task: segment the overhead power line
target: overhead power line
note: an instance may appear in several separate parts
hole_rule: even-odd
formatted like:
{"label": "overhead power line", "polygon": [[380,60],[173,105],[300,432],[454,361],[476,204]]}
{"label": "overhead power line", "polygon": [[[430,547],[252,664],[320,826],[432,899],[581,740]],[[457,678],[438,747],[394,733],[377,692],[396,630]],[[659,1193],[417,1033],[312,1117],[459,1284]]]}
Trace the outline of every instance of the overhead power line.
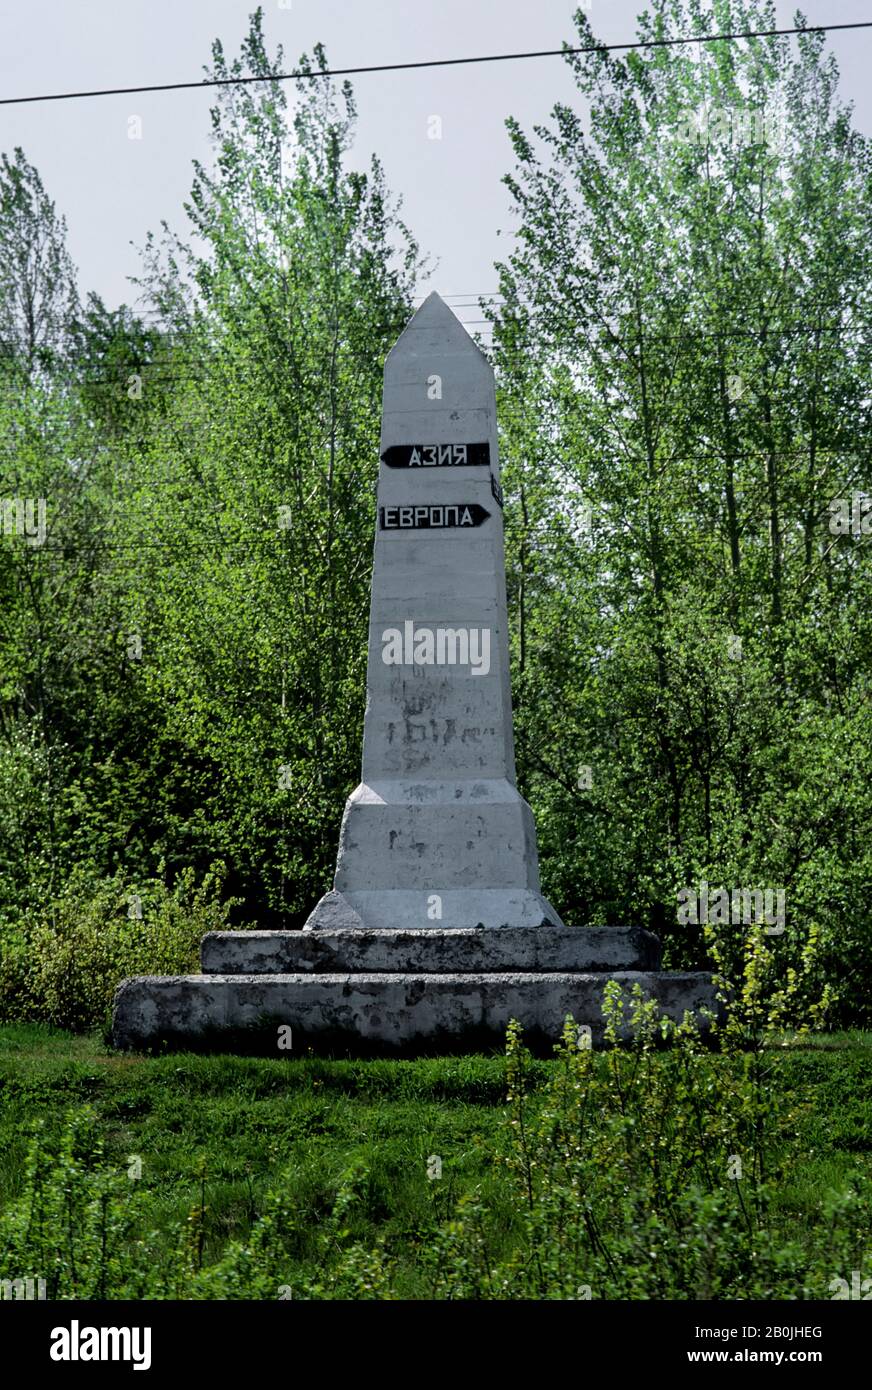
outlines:
{"label": "overhead power line", "polygon": [[730,42],[752,39],[872,28],[872,21],[837,24],[815,25],[721,34],[687,36],[609,44],[599,43],[576,47],[568,45],[555,49],[385,64],[377,64],[344,68],[257,76],[210,78],[193,81],[74,91],[15,97],[0,98],[0,105],[22,104],[117,95],[126,95],[286,81],[309,81],[318,79],[459,66],[611,52],[673,47],[697,43]]}

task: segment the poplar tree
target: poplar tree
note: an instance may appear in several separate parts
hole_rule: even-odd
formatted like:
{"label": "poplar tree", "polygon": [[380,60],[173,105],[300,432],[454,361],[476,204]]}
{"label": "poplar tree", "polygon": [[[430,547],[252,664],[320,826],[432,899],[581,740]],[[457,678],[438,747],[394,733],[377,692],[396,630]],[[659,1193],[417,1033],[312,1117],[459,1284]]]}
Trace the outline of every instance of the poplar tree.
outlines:
{"label": "poplar tree", "polygon": [[[831,534],[830,501],[870,487],[870,144],[853,129],[824,34],[803,35],[571,55],[578,96],[529,133],[508,121],[516,167],[506,179],[520,224],[516,248],[500,267],[501,306],[492,309],[505,435],[522,774],[539,816],[547,891],[574,920],[643,920],[666,936],[674,962],[700,963],[703,940],[676,925],[676,893],[703,877],[716,885],[786,888],[788,918],[785,963],[796,962],[809,925],[824,932],[824,954],[849,993],[851,971],[872,964],[872,921],[862,888],[869,876],[870,795],[858,750],[869,737],[869,551],[853,537]],[[743,0],[653,0],[640,21],[640,39],[775,29],[774,5]],[[583,12],[577,12],[577,46],[596,42]]]}

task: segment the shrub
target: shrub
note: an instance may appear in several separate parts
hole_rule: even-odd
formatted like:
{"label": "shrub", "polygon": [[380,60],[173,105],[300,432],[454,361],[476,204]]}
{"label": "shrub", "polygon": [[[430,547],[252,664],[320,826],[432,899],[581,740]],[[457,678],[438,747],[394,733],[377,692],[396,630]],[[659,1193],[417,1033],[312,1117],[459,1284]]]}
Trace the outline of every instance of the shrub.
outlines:
{"label": "shrub", "polygon": [[578,1048],[576,1025],[568,1018],[555,1069],[542,1092],[531,1091],[527,1080],[531,1061],[515,1023],[508,1034],[508,1145],[496,1159],[504,1168],[521,1226],[521,1238],[508,1258],[494,1258],[496,1243],[487,1207],[475,1192],[462,1199],[454,1219],[435,1231],[428,1253],[434,1297],[475,1299],[822,1299],[839,1268],[861,1268],[871,1206],[853,1190],[822,1195],[819,1220],[800,1233],[785,1229],[778,1213],[778,1192],[790,1171],[793,1116],[776,1091],[759,1034],[756,1043],[743,1031],[743,1048],[732,1045],[740,1032],[722,1038],[723,1052],[703,1047],[690,1018],[679,1025],[656,1018],[656,1004],[645,1002],[637,985],[629,1002],[611,982],[603,999],[609,1040],[616,1042],[628,1001],[634,1041],[628,1050],[613,1046],[604,1054]]}
{"label": "shrub", "polygon": [[122,977],[139,974],[180,974],[198,970],[198,944],[205,931],[225,929],[232,901],[221,903],[217,896],[220,880],[220,868],[196,886],[192,870],[184,870],[171,888],[158,878],[137,886],[124,882],[121,876],[95,883],[82,875],[73,875],[61,896],[34,922],[6,932],[0,965],[0,1010],[5,1021],[40,1020],[77,1032],[107,1026],[114,992]]}
{"label": "shrub", "polygon": [[0,1219],[0,1267],[8,1277],[37,1277],[45,1280],[47,1299],[90,1299],[154,1297],[156,1285],[147,1239],[141,1240],[142,1202],[132,1183],[123,1173],[106,1166],[93,1112],[87,1105],[71,1113],[58,1143],[49,1144],[39,1123],[28,1153],[22,1197],[6,1209]]}

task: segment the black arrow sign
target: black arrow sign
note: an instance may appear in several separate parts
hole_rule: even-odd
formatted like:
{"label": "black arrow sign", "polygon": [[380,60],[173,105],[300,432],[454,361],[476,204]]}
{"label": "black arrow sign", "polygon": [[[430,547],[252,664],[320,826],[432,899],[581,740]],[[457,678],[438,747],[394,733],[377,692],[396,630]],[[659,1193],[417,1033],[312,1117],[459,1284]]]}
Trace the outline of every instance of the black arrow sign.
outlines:
{"label": "black arrow sign", "polygon": [[416,444],[391,446],[381,454],[382,461],[390,468],[465,466],[490,466],[490,451],[488,442],[464,444]]}
{"label": "black arrow sign", "polygon": [[379,525],[381,530],[471,528],[480,526],[491,514],[477,503],[468,504],[414,505],[388,506],[379,508]]}

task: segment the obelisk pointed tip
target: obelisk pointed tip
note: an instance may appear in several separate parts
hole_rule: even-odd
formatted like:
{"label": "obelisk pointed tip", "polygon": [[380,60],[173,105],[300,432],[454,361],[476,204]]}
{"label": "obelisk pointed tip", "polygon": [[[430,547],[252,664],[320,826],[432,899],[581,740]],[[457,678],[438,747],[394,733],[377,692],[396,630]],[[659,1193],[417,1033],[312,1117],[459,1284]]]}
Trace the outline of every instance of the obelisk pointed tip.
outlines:
{"label": "obelisk pointed tip", "polygon": [[421,333],[437,334],[442,338],[443,346],[451,351],[468,350],[490,369],[490,364],[478,345],[470,335],[461,321],[436,291],[432,291],[413,314],[390,353],[391,358],[401,348],[413,348]]}
{"label": "obelisk pointed tip", "polygon": [[407,328],[427,327],[438,323],[462,328],[460,321],[442,298],[436,291],[432,291],[423,301],[407,324]]}
{"label": "obelisk pointed tip", "polygon": [[449,307],[435,289],[424,299],[414,317],[423,312],[430,306],[434,310],[440,308],[445,313],[455,317]]}

